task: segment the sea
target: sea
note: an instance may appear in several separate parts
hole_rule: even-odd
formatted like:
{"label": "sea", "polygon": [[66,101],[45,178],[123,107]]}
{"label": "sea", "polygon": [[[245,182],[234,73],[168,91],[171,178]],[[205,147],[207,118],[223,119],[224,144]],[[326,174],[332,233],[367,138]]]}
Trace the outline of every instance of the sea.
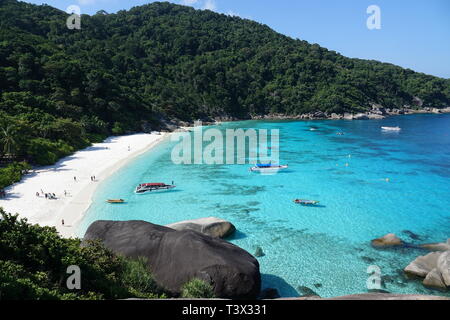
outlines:
{"label": "sea", "polygon": [[[260,264],[263,288],[276,288],[283,298],[315,294],[324,297],[329,297],[377,291],[404,294],[444,294],[423,287],[420,281],[406,278],[402,270],[415,258],[428,252],[417,246],[424,243],[445,242],[450,236],[450,114],[396,116],[381,120],[267,121],[247,121],[224,123],[204,130],[213,128],[223,133],[233,129],[279,132],[279,146],[270,147],[270,138],[268,151],[278,151],[280,164],[287,164],[289,168],[270,175],[250,171],[254,157],[248,149],[243,164],[174,164],[173,150],[180,143],[167,139],[148,152],[136,158],[101,183],[94,196],[92,204],[78,228],[77,234],[82,237],[90,224],[97,220],[142,220],[161,225],[187,220],[213,216],[232,222],[238,230],[227,240],[252,254],[261,249],[264,255],[257,258]],[[379,250],[371,247],[371,240],[393,232],[407,244],[399,248]],[[172,191],[139,195],[133,192],[139,183],[155,182],[173,183],[178,187]],[[315,206],[304,206],[294,203],[294,198],[321,201]],[[122,205],[110,205],[106,199],[124,198],[127,202]],[[382,126],[400,127],[402,131],[383,131]]]}

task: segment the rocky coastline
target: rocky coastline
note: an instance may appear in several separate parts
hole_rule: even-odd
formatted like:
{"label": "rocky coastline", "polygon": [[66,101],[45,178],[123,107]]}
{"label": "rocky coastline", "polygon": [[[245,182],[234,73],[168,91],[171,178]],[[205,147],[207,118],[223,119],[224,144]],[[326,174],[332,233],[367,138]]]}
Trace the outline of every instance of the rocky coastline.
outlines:
{"label": "rocky coastline", "polygon": [[375,248],[380,249],[390,249],[398,247],[402,247],[413,248],[431,251],[430,253],[418,257],[403,269],[405,275],[410,279],[420,279],[425,287],[446,292],[450,289],[450,239],[442,243],[436,243],[416,245],[409,244],[397,237],[395,234],[391,233],[371,241],[371,245]]}
{"label": "rocky coastline", "polygon": [[450,107],[444,108],[421,108],[419,109],[406,107],[398,109],[399,108],[386,108],[377,105],[373,105],[371,111],[356,113],[345,113],[341,114],[318,111],[298,115],[270,114],[262,116],[260,115],[250,117],[253,120],[378,120],[393,116],[415,114],[437,114],[450,113]]}
{"label": "rocky coastline", "polygon": [[[145,257],[157,283],[175,296],[179,295],[181,286],[191,279],[198,278],[212,285],[218,299],[256,299],[315,300],[322,298],[305,286],[297,290],[303,294],[296,298],[280,298],[277,289],[269,288],[261,289],[261,277],[257,255],[253,255],[223,239],[233,234],[236,229],[232,223],[216,217],[209,217],[200,219],[185,221],[166,226],[161,226],[142,221],[97,221],[90,225],[83,240],[83,245],[89,245],[89,240],[100,240],[108,248],[118,254],[132,258]],[[450,238],[447,242],[419,245],[414,248],[427,249],[432,252],[424,256],[420,256],[404,269],[404,275],[411,279],[422,279],[425,287],[446,291],[450,288]],[[335,300],[450,300],[449,297],[418,295],[399,295],[386,292],[372,292],[348,296],[331,298]],[[392,233],[371,241],[371,245],[375,248],[384,250],[411,246]]]}
{"label": "rocky coastline", "polygon": [[[394,116],[418,114],[443,114],[450,113],[450,107],[442,108],[433,108],[427,107],[413,108],[406,106],[402,108],[385,108],[379,105],[373,104],[371,110],[365,112],[353,113],[331,113],[320,111],[315,111],[303,114],[293,115],[274,113],[263,115],[251,115],[244,117],[236,117],[225,115],[226,116],[207,117],[198,120],[204,125],[216,125],[224,122],[228,122],[248,120],[303,120],[307,121],[318,120],[379,120]],[[143,128],[144,131],[150,131],[154,130],[166,132],[171,132],[194,126],[193,122],[182,121],[177,119],[173,119],[169,120],[160,118],[160,126],[151,129],[148,127]]]}

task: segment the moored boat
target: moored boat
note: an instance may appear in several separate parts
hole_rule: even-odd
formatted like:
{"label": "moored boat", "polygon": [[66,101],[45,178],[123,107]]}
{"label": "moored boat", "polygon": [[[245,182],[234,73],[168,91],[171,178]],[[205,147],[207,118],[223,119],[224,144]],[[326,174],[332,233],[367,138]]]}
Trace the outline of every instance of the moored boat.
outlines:
{"label": "moored boat", "polygon": [[401,131],[401,128],[397,126],[398,127],[390,127],[384,126],[380,128],[384,131]]}
{"label": "moored boat", "polygon": [[281,165],[263,164],[257,164],[257,165],[251,168],[250,167],[250,171],[255,172],[262,172],[274,170],[278,170],[287,169],[288,167],[288,165]]}
{"label": "moored boat", "polygon": [[109,203],[114,204],[118,204],[125,203],[125,200],[121,199],[111,199],[106,201]]}
{"label": "moored boat", "polygon": [[135,192],[137,194],[142,194],[150,192],[166,191],[172,189],[176,187],[172,182],[171,186],[164,183],[143,183],[145,184],[141,184],[136,187]]}
{"label": "moored boat", "polygon": [[306,206],[316,205],[319,204],[319,201],[311,200],[297,199],[293,201],[297,204],[300,204]]}

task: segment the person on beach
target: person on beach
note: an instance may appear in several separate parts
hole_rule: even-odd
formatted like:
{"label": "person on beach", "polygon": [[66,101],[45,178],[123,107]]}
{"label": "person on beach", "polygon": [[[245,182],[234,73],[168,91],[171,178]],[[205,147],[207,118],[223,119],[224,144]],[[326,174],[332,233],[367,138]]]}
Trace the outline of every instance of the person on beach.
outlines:
{"label": "person on beach", "polygon": [[39,192],[36,192],[36,196],[39,197],[40,196]]}
{"label": "person on beach", "polygon": [[76,183],[77,179],[76,176],[74,176],[74,180]]}
{"label": "person on beach", "polygon": [[67,192],[68,191],[64,190],[64,196],[67,196]]}
{"label": "person on beach", "polygon": [[63,218],[62,221],[61,220],[63,227],[65,223]]}

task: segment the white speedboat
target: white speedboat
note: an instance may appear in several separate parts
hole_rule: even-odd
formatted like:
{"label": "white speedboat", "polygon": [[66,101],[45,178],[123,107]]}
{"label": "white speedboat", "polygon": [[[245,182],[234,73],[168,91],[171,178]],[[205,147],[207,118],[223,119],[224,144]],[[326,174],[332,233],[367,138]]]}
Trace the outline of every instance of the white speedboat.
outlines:
{"label": "white speedboat", "polygon": [[384,131],[397,131],[395,132],[401,131],[401,128],[397,126],[398,127],[390,127],[384,126],[380,128]]}
{"label": "white speedboat", "polygon": [[259,164],[254,167],[250,168],[250,171],[255,172],[262,172],[275,171],[285,169],[289,168],[288,167],[288,165],[281,165],[263,164]]}
{"label": "white speedboat", "polygon": [[145,184],[141,184],[136,187],[135,192],[137,194],[143,194],[151,192],[155,192],[164,191],[170,190],[176,187],[175,185],[168,185],[164,183],[143,183]]}

